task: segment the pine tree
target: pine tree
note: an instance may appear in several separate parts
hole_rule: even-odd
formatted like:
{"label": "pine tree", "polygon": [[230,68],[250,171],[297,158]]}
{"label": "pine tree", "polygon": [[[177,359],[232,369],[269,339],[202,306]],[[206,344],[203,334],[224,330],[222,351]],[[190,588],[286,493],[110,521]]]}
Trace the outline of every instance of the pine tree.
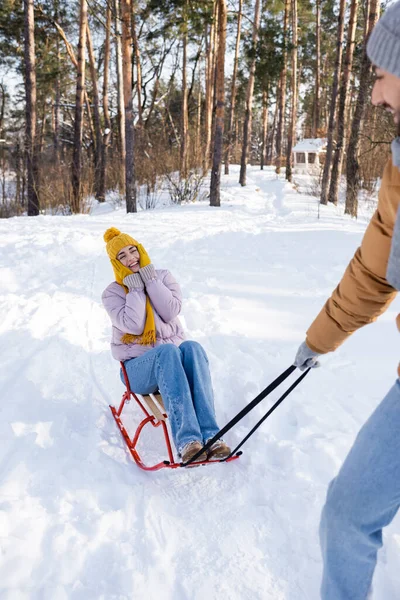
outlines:
{"label": "pine tree", "polygon": [[80,21],[79,32],[78,55],[78,63],[76,85],[75,115],[74,124],[74,140],[72,164],[72,192],[71,207],[73,212],[78,213],[81,211],[82,199],[82,182],[81,178],[82,162],[82,146],[83,124],[83,106],[85,82],[85,49],[87,29],[87,4],[86,0],[80,0]]}
{"label": "pine tree", "polygon": [[107,168],[108,150],[111,134],[111,121],[109,109],[109,97],[108,93],[109,81],[109,71],[111,48],[111,36],[112,16],[111,7],[108,3],[106,13],[105,35],[104,54],[104,61],[103,84],[102,92],[103,106],[103,110],[104,132],[102,137],[100,174],[98,191],[100,203],[105,201],[106,187],[106,176]]}
{"label": "pine tree", "polygon": [[98,201],[103,201],[99,186],[101,182],[101,166],[102,144],[101,119],[100,112],[100,101],[98,85],[98,78],[92,39],[89,24],[87,22],[86,41],[89,60],[89,64],[92,83],[92,96],[94,119],[94,128],[95,132],[94,141],[94,174],[95,196]]}
{"label": "pine tree", "polygon": [[117,87],[117,113],[119,149],[121,161],[120,189],[125,193],[126,171],[126,135],[125,114],[124,91],[124,81],[122,39],[121,8],[121,0],[113,0],[114,16],[114,26],[115,34],[114,38],[115,44]]}
{"label": "pine tree", "polygon": [[127,213],[137,212],[136,193],[135,166],[134,143],[133,99],[132,88],[132,30],[131,26],[132,10],[132,0],[121,0],[122,40],[123,74],[125,122],[126,159],[125,162],[125,186],[126,208]]}
{"label": "pine tree", "polygon": [[27,166],[27,180],[28,216],[35,216],[39,214],[40,207],[38,189],[39,185],[38,176],[38,165],[36,131],[36,85],[35,52],[34,15],[33,0],[24,0],[25,22],[24,50],[25,60],[25,80],[26,102],[26,137],[25,146]]}
{"label": "pine tree", "polygon": [[235,116],[236,92],[236,85],[238,68],[239,58],[239,54],[241,35],[243,0],[238,0],[236,37],[233,70],[231,84],[229,119],[226,138],[225,163],[225,174],[229,174],[229,166],[234,124]]}
{"label": "pine tree", "polygon": [[338,198],[339,181],[341,174],[343,156],[345,141],[345,134],[348,109],[348,99],[350,80],[352,69],[353,58],[355,42],[355,35],[357,23],[357,15],[359,0],[351,0],[350,19],[348,29],[346,48],[346,52],[342,77],[338,113],[338,122],[337,139],[332,167],[330,186],[328,197],[328,201],[337,204]]}
{"label": "pine tree", "polygon": [[210,196],[210,206],[220,206],[220,184],[221,168],[223,152],[223,144],[225,97],[225,80],[224,73],[225,59],[226,39],[227,11],[226,0],[218,0],[218,50],[216,66],[216,112],[213,160],[211,175]]}
{"label": "pine tree", "polygon": [[316,8],[316,40],[315,83],[314,115],[313,128],[313,137],[317,137],[320,126],[320,93],[321,71],[321,4],[321,0],[315,0]]}
{"label": "pine tree", "polygon": [[[281,167],[282,143],[284,132],[285,111],[286,105],[286,93],[287,75],[286,52],[286,48],[285,46],[283,56],[283,63],[280,86],[278,122],[277,130],[276,143],[277,158],[276,159],[276,173],[279,174]],[[290,5],[290,0],[285,0],[284,19],[284,28],[283,35],[286,45],[286,40],[288,29],[288,25]]]}
{"label": "pine tree", "polygon": [[290,183],[292,180],[292,149],[296,139],[297,107],[298,84],[297,81],[298,55],[298,41],[297,37],[298,17],[298,12],[297,0],[291,0],[291,14],[292,36],[292,71],[291,92],[292,96],[291,109],[291,116],[287,147],[286,170],[286,178]]}
{"label": "pine tree", "polygon": [[326,155],[321,186],[321,194],[320,203],[326,205],[328,201],[328,189],[332,162],[333,144],[333,138],[336,122],[336,111],[338,90],[342,59],[342,50],[344,34],[344,17],[346,4],[346,0],[340,0],[340,4],[338,18],[337,36],[336,45],[336,55],[330,105]]}
{"label": "pine tree", "polygon": [[239,182],[242,186],[246,186],[246,176],[248,149],[251,138],[252,112],[253,102],[253,96],[256,65],[256,49],[258,40],[260,19],[260,5],[261,0],[255,0],[254,17],[253,21],[252,42],[252,56],[249,77],[247,85],[245,118],[243,128],[243,138],[242,147],[241,162]]}
{"label": "pine tree", "polygon": [[366,44],[379,15],[380,5],[380,0],[371,0],[369,10],[366,15],[366,32],[363,50],[361,69],[359,79],[359,87],[349,143],[347,150],[346,167],[346,177],[347,181],[345,213],[357,218],[358,206],[358,192],[360,188],[360,167],[358,157],[363,118],[364,117],[368,86],[370,81],[371,67],[366,51]]}

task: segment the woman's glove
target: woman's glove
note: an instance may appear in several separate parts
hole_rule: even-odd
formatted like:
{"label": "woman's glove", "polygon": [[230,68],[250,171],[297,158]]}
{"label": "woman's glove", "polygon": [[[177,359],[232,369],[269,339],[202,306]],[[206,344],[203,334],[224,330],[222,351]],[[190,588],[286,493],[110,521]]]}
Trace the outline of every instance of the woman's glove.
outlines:
{"label": "woman's glove", "polygon": [[150,263],[144,267],[140,268],[139,271],[140,276],[145,284],[151,281],[152,280],[156,279],[156,275],[154,266]]}
{"label": "woman's glove", "polygon": [[151,263],[151,260],[143,246],[141,244],[137,244],[137,248],[139,252],[140,258],[139,263],[141,268],[145,267]]}
{"label": "woman's glove", "polygon": [[111,262],[116,280],[118,283],[122,283],[125,277],[132,274],[132,270],[127,267],[124,266],[119,260],[115,259],[111,259]]}
{"label": "woman's glove", "polygon": [[309,368],[315,368],[320,366],[319,360],[317,360],[320,355],[312,350],[307,346],[306,342],[303,342],[300,346],[297,353],[295,358],[294,365],[302,371],[303,371]]}
{"label": "woman's glove", "polygon": [[143,290],[144,288],[144,284],[142,279],[139,273],[130,273],[132,274],[126,276],[123,280],[123,284],[131,291],[134,289],[138,289]]}

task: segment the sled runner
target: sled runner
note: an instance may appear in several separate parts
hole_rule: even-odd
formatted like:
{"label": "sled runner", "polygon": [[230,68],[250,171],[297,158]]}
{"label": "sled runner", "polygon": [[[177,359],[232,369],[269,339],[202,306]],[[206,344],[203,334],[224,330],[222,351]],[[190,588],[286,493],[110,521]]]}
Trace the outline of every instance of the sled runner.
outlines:
{"label": "sled runner", "polygon": [[[155,471],[164,468],[177,468],[185,466],[182,462],[175,461],[167,425],[168,417],[163,404],[162,398],[159,392],[147,395],[142,395],[132,392],[124,365],[121,363],[126,389],[123,395],[118,410],[113,406],[110,406],[111,411],[126,444],[136,464],[142,469],[148,471]],[[140,436],[143,430],[148,424],[156,428],[161,428],[164,437],[168,459],[160,462],[151,466],[144,464],[137,448]],[[133,398],[143,413],[144,417],[137,427],[135,434],[131,439],[122,420],[122,414],[125,406]],[[201,465],[208,465],[221,462],[229,462],[237,459],[242,452],[238,452],[226,461],[216,460],[211,460],[200,462],[196,462],[187,466],[194,467]]]}
{"label": "sled runner", "polygon": [[[198,457],[210,448],[218,440],[241,420],[263,400],[284,382],[296,369],[295,365],[290,366],[249,403],[234,417],[189,460],[185,463],[175,461],[166,422],[168,418],[159,393],[144,396],[136,394],[131,391],[126,371],[123,364],[121,363],[126,389],[119,407],[118,412],[112,405],[110,408],[116,422],[136,464],[144,470],[154,471],[163,468],[193,467],[201,465],[207,465],[217,462],[229,462],[238,458],[242,453],[239,449],[255,432],[261,425],[302,381],[310,371],[310,367],[304,371],[280,397],[235,448],[228,457],[220,460],[209,460],[201,462],[197,462]],[[168,459],[149,467],[144,464],[136,448],[142,430],[149,423],[154,427],[162,427],[168,454]],[[121,414],[126,403],[133,397],[146,416],[140,423],[132,439],[131,440],[121,420]]]}

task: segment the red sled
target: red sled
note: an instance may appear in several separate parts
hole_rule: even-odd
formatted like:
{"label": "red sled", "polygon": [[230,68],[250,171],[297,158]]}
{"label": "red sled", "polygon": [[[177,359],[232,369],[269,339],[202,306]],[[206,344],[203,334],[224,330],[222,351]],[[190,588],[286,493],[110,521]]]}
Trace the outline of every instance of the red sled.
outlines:
{"label": "red sled", "polygon": [[[136,464],[142,469],[146,471],[156,471],[165,468],[175,469],[186,466],[181,462],[175,461],[167,425],[168,417],[164,407],[161,395],[158,393],[146,395],[142,395],[132,392],[124,365],[121,363],[126,389],[123,395],[118,410],[113,406],[110,405],[110,409],[125,442]],[[149,424],[155,428],[162,428],[168,459],[162,461],[151,466],[145,465],[137,449],[140,436],[144,428]],[[144,413],[144,417],[137,427],[135,434],[131,439],[122,421],[122,413],[125,406],[133,398]],[[230,462],[239,458],[239,453],[225,460],[211,460],[192,463],[187,467],[195,467],[201,465],[208,465],[221,462]]]}

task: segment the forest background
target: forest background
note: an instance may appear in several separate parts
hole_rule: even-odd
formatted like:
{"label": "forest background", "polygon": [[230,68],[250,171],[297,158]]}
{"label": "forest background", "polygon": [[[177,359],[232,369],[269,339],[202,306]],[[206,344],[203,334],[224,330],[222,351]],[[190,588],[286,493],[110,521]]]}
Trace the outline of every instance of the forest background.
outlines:
{"label": "forest background", "polygon": [[173,202],[193,201],[204,196],[205,177],[210,173],[209,204],[219,207],[221,171],[229,174],[229,164],[240,164],[240,184],[245,186],[247,164],[272,165],[291,182],[293,175],[293,147],[300,138],[327,138],[326,158],[313,188],[321,203],[337,203],[342,190],[345,195],[345,212],[356,217],[362,191],[373,192],[390,150],[390,143],[395,133],[390,116],[369,104],[374,75],[365,53],[366,41],[381,11],[391,2],[376,0],[82,0],[3,0],[0,9],[0,216],[78,213],[88,211],[88,199],[93,196],[101,203],[111,196],[118,204],[125,198],[127,212],[154,208],[161,187],[167,188]]}

